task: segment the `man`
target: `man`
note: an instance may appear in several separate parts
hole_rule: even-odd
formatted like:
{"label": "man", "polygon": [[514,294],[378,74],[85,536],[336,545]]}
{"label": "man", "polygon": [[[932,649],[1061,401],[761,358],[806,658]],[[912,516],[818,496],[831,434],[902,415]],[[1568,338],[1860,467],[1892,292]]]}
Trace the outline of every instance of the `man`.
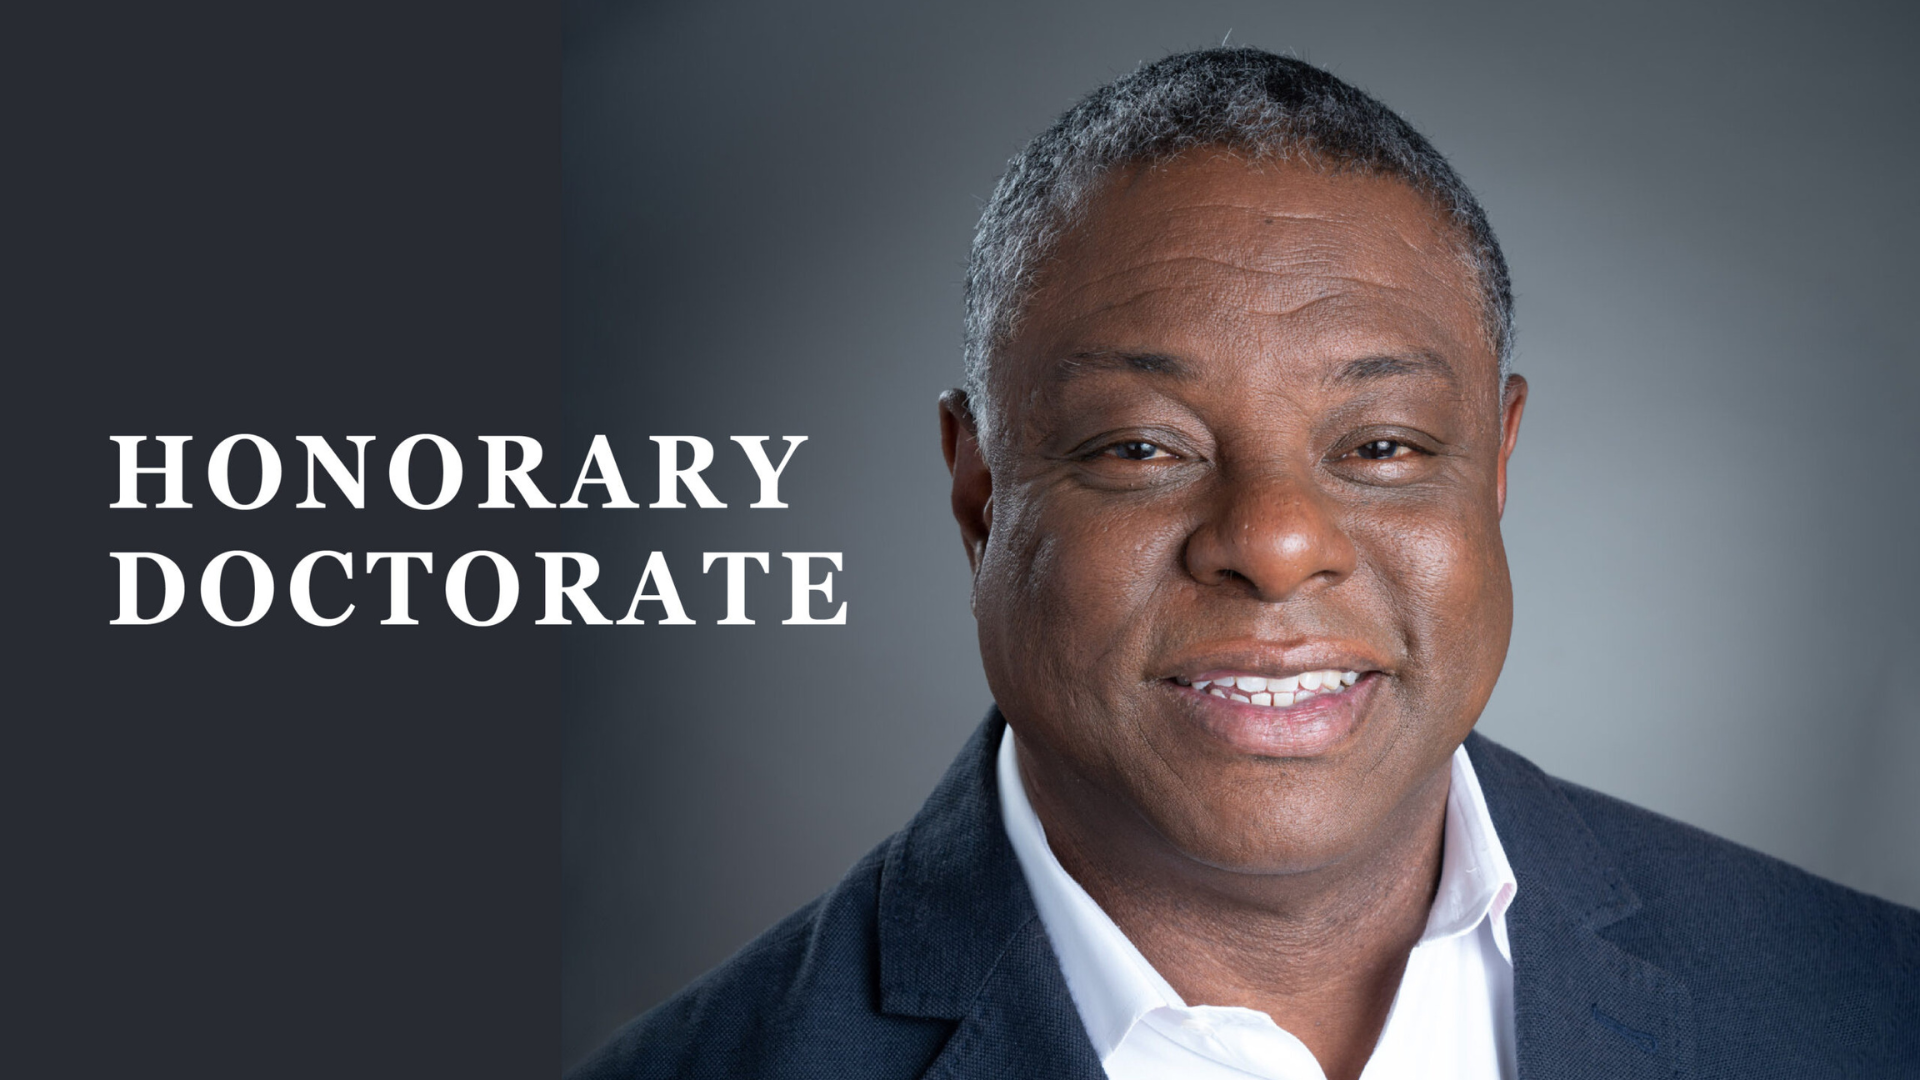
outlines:
{"label": "man", "polygon": [[968,383],[941,401],[942,434],[995,710],[916,819],[823,896],[622,1033],[577,1075],[864,1077],[1920,1076],[1920,917],[1544,774],[1471,731],[1503,664],[1512,607],[1498,523],[1528,386],[1509,370],[1512,295],[1487,218],[1442,157],[1384,106],[1312,66],[1248,49],[1168,57],[1095,92],[1015,157],[982,217],[968,280]]}

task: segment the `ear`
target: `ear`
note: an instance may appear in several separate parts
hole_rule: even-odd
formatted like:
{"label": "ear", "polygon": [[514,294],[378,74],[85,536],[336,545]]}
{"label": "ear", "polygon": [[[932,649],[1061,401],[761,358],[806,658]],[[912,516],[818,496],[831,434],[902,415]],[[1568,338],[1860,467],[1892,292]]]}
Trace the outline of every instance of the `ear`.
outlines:
{"label": "ear", "polygon": [[1497,466],[1496,497],[1497,513],[1503,515],[1507,491],[1508,462],[1516,446],[1522,416],[1528,392],[1528,384],[1524,377],[1514,374],[1509,376],[1502,395],[1503,435]]}
{"label": "ear", "polygon": [[979,447],[977,425],[965,392],[956,388],[942,394],[939,401],[942,449],[952,479],[951,508],[959,527],[972,570],[977,574],[983,558],[992,518],[992,479]]}

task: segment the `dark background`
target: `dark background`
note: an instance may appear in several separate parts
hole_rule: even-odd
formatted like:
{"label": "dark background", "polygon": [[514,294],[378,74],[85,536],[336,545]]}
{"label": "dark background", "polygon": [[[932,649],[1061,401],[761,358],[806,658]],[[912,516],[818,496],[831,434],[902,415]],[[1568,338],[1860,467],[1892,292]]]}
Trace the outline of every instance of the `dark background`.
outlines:
{"label": "dark background", "polygon": [[[523,563],[557,543],[558,525],[531,512],[482,511],[478,453],[455,505],[429,514],[402,508],[385,489],[386,455],[402,437],[432,431],[477,451],[476,433],[526,433],[560,442],[559,25],[545,5],[383,3],[53,6],[14,12],[4,33],[8,82],[7,499],[9,704],[4,711],[9,1075],[275,1077],[538,1075],[552,1069],[551,991],[557,945],[553,868],[563,642],[525,613],[489,631],[460,627],[446,611],[439,572],[415,586],[418,627],[384,627],[386,575],[361,572],[366,550],[434,550],[437,571],[471,548],[499,549]],[[187,510],[108,510],[117,495],[114,434],[188,434]],[[306,487],[297,434],[371,434],[368,509],[294,510]],[[276,444],[287,468],[280,496],[261,511],[229,511],[208,493],[204,463],[215,442],[243,431]],[[276,606],[258,626],[219,626],[199,608],[199,569],[227,549],[254,550],[276,571]],[[181,613],[158,627],[115,627],[115,550],[160,551],[183,565],[189,593]],[[286,578],[298,556],[322,547],[354,552],[356,615],[337,629],[307,627],[289,609]],[[244,573],[231,574],[232,610],[245,611]]]}
{"label": "dark background", "polygon": [[[569,543],[589,551],[666,549],[679,569],[705,550],[844,549],[847,628],[783,628],[784,575],[756,595],[757,627],[635,628],[569,633],[562,771],[562,1063],[577,1060],[623,1019],[651,1005],[819,891],[912,814],[987,705],[936,439],[934,397],[959,379],[960,287],[972,225],[1006,158],[1081,93],[1166,51],[1231,41],[1293,52],[1371,90],[1429,134],[1480,194],[1511,258],[1518,297],[1518,367],[1533,383],[1505,520],[1518,602],[1514,648],[1482,729],[1556,771],[1886,896],[1920,902],[1920,719],[1912,690],[1919,487],[1913,477],[1920,366],[1911,314],[1920,226],[1911,197],[1920,117],[1910,7],[1891,4],[1104,3],[829,3],[570,8],[564,46],[563,149],[569,438],[605,431],[650,476],[649,434],[807,434],[784,484],[791,511],[574,512]],[[744,465],[715,491],[753,492]],[[605,594],[624,604],[631,568]],[[718,597],[688,602],[711,623]]]}

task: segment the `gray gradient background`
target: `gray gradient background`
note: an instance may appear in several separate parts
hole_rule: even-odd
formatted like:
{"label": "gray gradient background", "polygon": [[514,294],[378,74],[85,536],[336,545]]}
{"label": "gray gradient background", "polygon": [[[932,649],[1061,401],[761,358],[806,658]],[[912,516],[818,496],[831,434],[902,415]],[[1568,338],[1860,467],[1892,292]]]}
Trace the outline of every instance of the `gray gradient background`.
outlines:
{"label": "gray gradient background", "polygon": [[[961,278],[972,224],[1005,159],[1077,96],[1145,59],[1222,39],[1296,53],[1377,94],[1430,136],[1482,197],[1511,261],[1518,297],[1518,368],[1533,384],[1504,519],[1518,606],[1509,663],[1480,728],[1550,769],[1885,897],[1920,903],[1920,715],[1913,684],[1920,366],[1911,298],[1917,282],[1915,19],[1896,5],[1263,3],[906,5],[841,3],[574,7],[564,51],[567,446],[550,449],[550,488],[570,476],[591,433],[608,433],[639,496],[652,488],[651,434],[703,434],[722,446],[711,480],[731,510],[571,512],[568,545],[603,557],[602,606],[623,611],[646,549],[665,550],[699,627],[570,629],[564,695],[561,1057],[564,1064],[831,883],[913,813],[989,703],[967,608],[968,571],[947,507],[933,402],[958,376]],[[717,627],[721,586],[697,572],[701,550],[841,550],[848,627],[785,628],[785,569],[753,581],[755,627]],[[787,511],[747,510],[756,486],[725,436],[808,434],[783,484]]]}

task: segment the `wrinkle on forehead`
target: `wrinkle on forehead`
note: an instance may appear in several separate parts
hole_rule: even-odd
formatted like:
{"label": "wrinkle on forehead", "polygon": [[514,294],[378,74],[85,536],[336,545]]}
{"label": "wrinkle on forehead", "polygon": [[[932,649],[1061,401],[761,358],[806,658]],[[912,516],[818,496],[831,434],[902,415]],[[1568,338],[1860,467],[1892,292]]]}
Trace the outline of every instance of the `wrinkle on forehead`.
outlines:
{"label": "wrinkle on forehead", "polygon": [[[1326,308],[1331,311],[1356,300],[1352,290],[1323,291],[1287,306],[1274,308],[1258,306],[1251,302],[1240,305],[1232,316],[1264,321],[1279,321],[1292,320],[1310,323],[1316,321],[1316,308]],[[1150,313],[1153,301],[1162,296],[1184,294],[1191,288],[1186,285],[1167,285],[1158,287],[1136,290],[1123,299],[1116,300],[1066,321],[1063,325],[1069,327],[1087,320],[1113,315],[1127,309],[1145,308]],[[1361,282],[1380,291],[1392,293],[1412,293],[1406,286]],[[1407,315],[1418,310],[1416,305],[1406,305]],[[1086,349],[1072,355],[1086,355]]]}
{"label": "wrinkle on forehead", "polygon": [[1382,243],[1388,230],[1356,226],[1290,238],[1249,236],[1229,226],[1176,238],[1149,229],[1139,242],[1111,254],[1097,241],[1063,255],[1061,266],[1038,285],[1028,314],[1043,310],[1071,320],[1131,305],[1154,295],[1188,291],[1235,298],[1235,306],[1254,316],[1284,317],[1334,295],[1368,292],[1395,294],[1421,308],[1463,299],[1477,308],[1478,287],[1469,268],[1448,255],[1435,256],[1407,240],[1402,230],[1390,230],[1391,251]]}
{"label": "wrinkle on forehead", "polygon": [[[1417,286],[1352,275],[1317,275],[1307,278],[1283,278],[1284,283],[1275,288],[1253,282],[1207,288],[1188,280],[1140,287],[1081,311],[1061,312],[1058,324],[1064,329],[1103,319],[1153,319],[1162,299],[1169,299],[1175,305],[1198,290],[1217,300],[1211,315],[1230,322],[1245,319],[1263,323],[1288,322],[1311,324],[1322,318],[1316,309],[1326,309],[1330,319],[1344,306],[1362,302],[1367,294],[1396,296],[1401,301],[1395,305],[1396,323],[1411,317],[1424,324],[1437,323]],[[1062,303],[1050,306],[1056,309],[1067,306]]]}
{"label": "wrinkle on forehead", "polygon": [[[1211,266],[1243,275],[1254,281],[1277,278],[1290,282],[1343,282],[1368,288],[1393,291],[1411,291],[1407,285],[1388,279],[1351,273],[1311,271],[1297,264],[1313,261],[1311,254],[1276,253],[1276,259],[1296,264],[1291,268],[1281,268],[1270,265],[1255,265],[1216,256],[1195,254],[1170,255],[1126,266],[1077,283],[1073,288],[1047,299],[1048,306],[1065,307],[1081,294],[1120,279],[1148,274],[1176,272],[1173,268],[1183,265]],[[1177,283],[1142,287],[1124,299],[1102,303],[1097,310],[1126,305],[1139,297],[1154,293],[1194,288],[1196,283],[1184,277]],[[1287,314],[1288,310],[1249,308],[1253,314]]]}

